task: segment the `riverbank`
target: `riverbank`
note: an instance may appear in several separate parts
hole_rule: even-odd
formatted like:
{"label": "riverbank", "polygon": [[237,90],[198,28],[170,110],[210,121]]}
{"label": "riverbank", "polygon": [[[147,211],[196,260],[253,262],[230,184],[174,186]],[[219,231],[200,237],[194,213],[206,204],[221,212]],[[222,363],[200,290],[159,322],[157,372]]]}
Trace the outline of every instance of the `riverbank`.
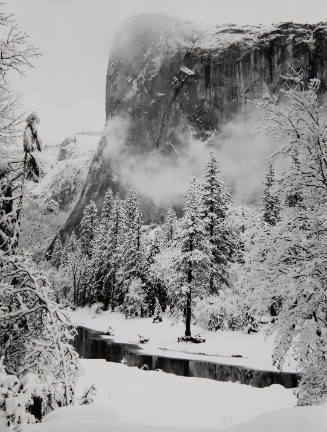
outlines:
{"label": "riverbank", "polygon": [[[274,341],[272,336],[267,336],[265,331],[249,335],[238,331],[226,331],[210,332],[196,326],[192,327],[193,334],[200,334],[206,339],[206,343],[196,344],[182,342],[178,343],[176,339],[185,333],[183,323],[177,323],[165,315],[162,323],[152,324],[152,318],[132,318],[126,319],[121,313],[106,311],[96,311],[97,307],[78,308],[70,313],[73,324],[87,327],[91,329],[106,332],[109,326],[113,328],[114,339],[120,342],[138,344],[140,334],[150,339],[147,344],[140,344],[140,348],[146,353],[165,355],[170,356],[194,359],[206,359],[220,363],[240,365],[263,370],[277,370],[272,361],[272,354]],[[294,364],[290,363],[284,366],[283,371],[295,371]]]}

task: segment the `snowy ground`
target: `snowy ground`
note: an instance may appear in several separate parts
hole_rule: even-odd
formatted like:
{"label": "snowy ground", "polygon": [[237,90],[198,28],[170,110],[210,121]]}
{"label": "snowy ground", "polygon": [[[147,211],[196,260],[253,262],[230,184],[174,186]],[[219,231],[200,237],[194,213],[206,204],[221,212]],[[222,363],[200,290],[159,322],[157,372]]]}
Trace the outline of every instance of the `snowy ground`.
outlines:
{"label": "snowy ground", "polygon": [[294,406],[296,401],[292,391],[276,385],[262,389],[255,388],[250,386],[233,383],[218,382],[206,379],[180,377],[175,375],[152,371],[145,371],[119,364],[105,362],[104,360],[81,360],[84,374],[79,381],[77,391],[79,395],[87,385],[94,384],[98,390],[98,394],[93,405],[85,407],[73,407],[57,410],[46,417],[42,424],[25,426],[24,432],[53,432],[58,431],[77,432],[121,431],[119,430],[133,431],[144,430],[155,431],[169,428],[169,432],[178,428],[199,430],[213,429],[217,430],[249,420],[264,413]]}
{"label": "snowy ground", "polygon": [[[83,371],[77,386],[77,401],[85,388],[92,384],[96,386],[98,392],[93,404],[88,406],[74,406],[56,410],[48,415],[41,424],[24,426],[23,432],[182,432],[188,431],[261,432],[327,432],[327,407],[295,407],[296,399],[292,391],[278,385],[262,388],[257,388],[232,382],[219,382],[207,379],[183,377],[158,371],[144,371],[137,368],[101,360],[90,360],[82,359],[81,363]],[[203,353],[211,359],[216,356],[229,356],[236,353],[244,355],[251,364],[261,367],[271,366],[271,354],[272,340],[264,338],[263,334],[247,335],[235,332],[208,333],[204,335],[207,339],[207,343],[199,345],[177,344],[175,339],[183,333],[183,325],[173,325],[167,317],[162,324],[152,324],[151,319],[126,319],[117,313],[103,312],[96,314],[94,309],[85,308],[72,312],[72,318],[75,324],[82,325],[98,330],[105,331],[109,325],[115,329],[115,338],[120,341],[137,342],[139,334],[150,337],[151,341],[146,349],[152,350],[164,348],[168,350],[188,351],[187,355],[199,355]],[[200,329],[193,329],[196,333]]]}
{"label": "snowy ground", "polygon": [[[95,313],[96,307],[91,308],[79,308],[71,313],[71,318],[75,325],[81,325],[96,330],[105,332],[110,325],[114,330],[115,340],[122,342],[138,343],[138,334],[151,338],[149,342],[141,347],[145,352],[156,354],[159,350],[161,355],[172,355],[176,357],[200,358],[223,363],[243,365],[258,369],[277,370],[272,364],[273,337],[267,337],[263,332],[249,335],[239,332],[226,331],[210,332],[193,326],[192,330],[193,334],[201,333],[207,341],[201,344],[178,343],[176,339],[184,333],[184,327],[182,323],[174,323],[166,316],[161,323],[153,324],[151,318],[132,318],[126,319],[122,314],[110,311]],[[283,371],[293,371],[294,367],[290,365],[284,367]],[[241,355],[243,358],[236,358],[231,355]]]}

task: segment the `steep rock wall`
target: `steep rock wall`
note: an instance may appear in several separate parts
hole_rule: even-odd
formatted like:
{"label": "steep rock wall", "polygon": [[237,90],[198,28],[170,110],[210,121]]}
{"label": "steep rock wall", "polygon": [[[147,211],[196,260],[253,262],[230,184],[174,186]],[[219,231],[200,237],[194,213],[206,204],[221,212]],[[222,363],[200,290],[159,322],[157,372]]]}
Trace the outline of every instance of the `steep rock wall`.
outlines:
{"label": "steep rock wall", "polygon": [[[283,23],[267,27],[255,26],[219,26],[208,30],[190,23],[159,15],[141,15],[131,19],[123,25],[111,49],[107,75],[106,96],[106,107],[107,123],[116,118],[128,119],[128,127],[124,135],[124,151],[130,154],[146,154],[154,150],[171,158],[186,145],[187,137],[191,135],[203,141],[207,139],[238,111],[247,109],[248,102],[254,98],[277,92],[281,83],[281,76],[287,73],[290,65],[297,69],[302,68],[307,79],[317,77],[321,79],[321,90],[325,93],[327,86],[327,23],[311,24]],[[123,192],[125,187],[115,173],[115,165],[109,155],[115,138],[109,134],[104,134],[88,174],[79,200],[62,231],[70,232],[78,223],[84,207],[92,196],[101,207],[105,191],[108,186]],[[152,220],[155,214],[154,206],[148,202],[145,206],[145,219]]]}

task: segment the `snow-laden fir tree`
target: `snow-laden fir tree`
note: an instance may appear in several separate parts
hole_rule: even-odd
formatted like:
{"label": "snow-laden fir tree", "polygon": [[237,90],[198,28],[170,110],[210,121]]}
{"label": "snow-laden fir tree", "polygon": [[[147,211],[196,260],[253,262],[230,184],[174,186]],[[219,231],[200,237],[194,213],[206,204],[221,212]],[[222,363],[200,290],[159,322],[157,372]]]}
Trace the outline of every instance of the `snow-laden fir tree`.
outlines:
{"label": "snow-laden fir tree", "polygon": [[264,204],[263,213],[263,217],[264,221],[271,225],[276,225],[279,216],[280,208],[280,203],[279,198],[276,192],[276,185],[275,172],[271,161],[268,166],[268,171],[265,177],[264,185],[265,185],[264,193],[263,198],[263,206]]}
{"label": "snow-laden fir tree", "polygon": [[94,270],[91,259],[83,251],[80,238],[79,240],[73,230],[73,232],[66,242],[65,249],[65,254],[62,258],[62,264],[58,271],[63,274],[63,278],[60,283],[70,287],[71,291],[70,296],[72,303],[76,306],[83,306],[92,303],[94,300],[94,296],[92,282],[93,274]]}
{"label": "snow-laden fir tree", "polygon": [[145,254],[145,262],[143,274],[144,285],[144,289],[146,296],[146,302],[148,311],[152,315],[155,311],[156,304],[160,303],[165,310],[167,302],[167,290],[165,285],[161,279],[158,276],[154,270],[154,266],[156,261],[156,257],[160,254],[161,250],[161,231],[156,231],[153,238],[150,241]]}
{"label": "snow-laden fir tree", "polygon": [[92,249],[91,264],[93,269],[92,290],[96,301],[102,301],[106,303],[106,309],[107,307],[107,299],[104,298],[103,293],[104,279],[107,265],[106,262],[106,253],[108,237],[108,233],[110,229],[114,200],[114,195],[109,187],[106,192],[104,200],[99,223],[94,234]]}
{"label": "snow-laden fir tree", "polygon": [[153,323],[163,322],[162,321],[162,309],[158,300],[157,298],[156,301],[153,316]]}
{"label": "snow-laden fir tree", "polygon": [[93,242],[99,222],[98,217],[98,209],[94,201],[92,200],[89,205],[84,208],[83,213],[83,217],[80,224],[80,237],[82,249],[84,254],[86,254],[90,258],[92,254],[92,250]]}
{"label": "snow-laden fir tree", "polygon": [[163,222],[162,229],[164,237],[164,240],[168,243],[166,244],[171,244],[175,238],[176,237],[177,225],[177,216],[175,210],[171,207],[169,207],[166,212],[164,216],[164,220]]}
{"label": "snow-laden fir tree", "polygon": [[125,199],[126,219],[126,228],[124,238],[122,260],[123,264],[120,275],[124,293],[128,294],[129,289],[133,281],[138,280],[138,286],[142,287],[144,280],[144,275],[145,257],[144,248],[142,242],[142,219],[139,195],[135,191],[130,190]]}
{"label": "snow-laden fir tree", "polygon": [[300,206],[302,201],[301,191],[301,187],[299,187],[299,183],[297,179],[301,176],[301,166],[299,156],[299,152],[296,148],[292,153],[291,158],[290,167],[287,174],[286,173],[285,179],[282,179],[283,184],[283,188],[288,191],[285,194],[285,204],[290,207]]}
{"label": "snow-laden fir tree", "polygon": [[212,152],[210,158],[205,169],[202,190],[202,215],[207,237],[210,243],[211,254],[209,286],[210,293],[216,293],[224,286],[229,286],[229,269],[232,262],[236,247],[235,240],[235,234],[227,219],[228,207],[230,204],[230,192],[228,187],[221,178],[216,159]]}
{"label": "snow-laden fir tree", "polygon": [[123,246],[125,239],[126,229],[126,214],[124,204],[124,202],[118,194],[116,194],[113,204],[110,221],[107,232],[104,238],[105,245],[104,250],[104,266],[103,289],[104,308],[107,310],[110,304],[113,310],[116,304],[121,302],[122,294],[121,282],[120,278],[122,263]]}
{"label": "snow-laden fir tree", "polygon": [[126,219],[126,229],[124,245],[123,259],[124,267],[123,271],[124,275],[124,282],[127,288],[130,281],[135,277],[141,277],[143,268],[144,254],[141,237],[142,233],[142,218],[140,204],[140,197],[134,190],[130,190],[125,199]]}
{"label": "snow-laden fir tree", "polygon": [[100,221],[101,226],[105,229],[107,229],[109,224],[113,207],[114,200],[114,196],[112,191],[110,187],[109,187],[106,192],[101,212]]}
{"label": "snow-laden fir tree", "polygon": [[181,230],[176,243],[178,250],[177,258],[174,263],[175,280],[170,291],[173,303],[177,303],[184,311],[185,319],[185,337],[191,337],[191,323],[193,302],[197,297],[206,295],[209,291],[209,284],[211,263],[212,257],[210,243],[207,236],[206,227],[203,218],[203,203],[201,186],[195,178],[191,184],[185,199],[184,215],[181,222]]}
{"label": "snow-laden fir tree", "polygon": [[95,302],[98,296],[97,275],[98,256],[97,256],[99,244],[98,243],[100,228],[98,213],[98,209],[94,201],[91,200],[89,205],[84,208],[83,215],[80,225],[80,231],[78,239],[73,236],[70,240],[70,250],[67,268],[73,274],[73,303],[81,306]]}

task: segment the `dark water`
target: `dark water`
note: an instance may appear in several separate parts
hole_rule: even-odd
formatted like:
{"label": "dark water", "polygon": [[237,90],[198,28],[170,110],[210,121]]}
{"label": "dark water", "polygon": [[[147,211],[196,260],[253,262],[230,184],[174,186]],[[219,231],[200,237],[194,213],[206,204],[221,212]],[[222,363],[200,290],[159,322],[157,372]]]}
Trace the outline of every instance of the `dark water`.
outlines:
{"label": "dark water", "polygon": [[195,377],[206,378],[219,381],[227,381],[236,382],[262,388],[274,384],[279,384],[287,388],[292,388],[297,386],[299,379],[299,375],[295,373],[259,370],[237,365],[228,365],[215,362],[170,357],[157,355],[144,354],[142,350],[137,344],[121,343],[117,342],[112,339],[103,338],[103,333],[83,327],[77,327],[78,334],[74,343],[75,347],[81,358],[92,359],[105,359],[108,361],[119,363],[123,360],[127,366],[135,366],[140,368],[146,364],[150,370],[160,369],[165,372],[187,377]]}

